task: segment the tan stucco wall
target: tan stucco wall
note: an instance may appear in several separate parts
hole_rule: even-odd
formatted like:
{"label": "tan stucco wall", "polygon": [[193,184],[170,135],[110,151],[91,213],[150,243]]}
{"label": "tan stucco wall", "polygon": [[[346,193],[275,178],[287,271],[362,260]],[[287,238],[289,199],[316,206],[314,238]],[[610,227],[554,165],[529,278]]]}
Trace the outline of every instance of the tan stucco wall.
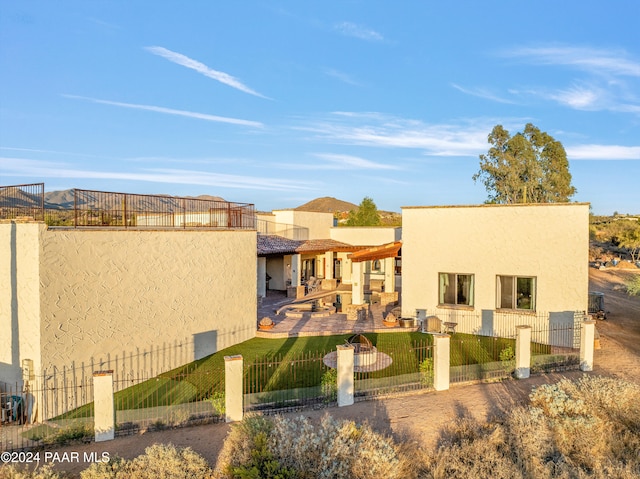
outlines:
{"label": "tan stucco wall", "polygon": [[160,346],[185,339],[193,344],[193,356],[198,358],[255,336],[256,313],[256,231],[85,231],[52,229],[45,232],[41,244],[41,342],[44,367],[65,366],[94,358],[134,353],[137,348]]}
{"label": "tan stucco wall", "polygon": [[284,224],[295,225],[301,227],[308,228],[308,239],[326,239],[330,237],[329,232],[333,224],[333,213],[310,212],[293,210],[275,210],[272,212],[276,219],[275,222]]}
{"label": "tan stucco wall", "polygon": [[2,223],[0,227],[0,381],[7,382],[19,381],[22,377],[21,363],[24,358],[33,360],[34,371],[38,371],[40,367],[40,344],[39,311],[40,302],[39,285],[39,239],[46,226],[39,223]]}
{"label": "tan stucco wall", "polygon": [[433,310],[438,306],[438,272],[475,274],[475,311],[496,310],[496,275],[524,275],[537,277],[537,312],[586,311],[588,298],[588,203],[542,205],[493,205],[450,207],[403,207],[402,286],[402,315],[413,316],[417,308]]}
{"label": "tan stucco wall", "polygon": [[375,246],[389,243],[401,240],[402,234],[402,228],[398,227],[335,227],[330,230],[331,239],[353,245],[366,246]]}

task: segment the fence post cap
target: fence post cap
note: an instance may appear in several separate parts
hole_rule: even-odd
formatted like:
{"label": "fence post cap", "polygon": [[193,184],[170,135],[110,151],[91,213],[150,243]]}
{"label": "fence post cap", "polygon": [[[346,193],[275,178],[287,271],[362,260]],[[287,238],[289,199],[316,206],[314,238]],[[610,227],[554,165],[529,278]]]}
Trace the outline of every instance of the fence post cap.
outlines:
{"label": "fence post cap", "polygon": [[344,350],[355,349],[354,345],[350,344],[341,344],[336,346],[336,348],[339,350]]}
{"label": "fence post cap", "polygon": [[224,356],[224,360],[227,361],[234,361],[241,360],[243,359],[242,355],[234,355],[230,356]]}
{"label": "fence post cap", "polygon": [[94,371],[93,374],[94,377],[99,376],[106,376],[111,375],[113,374],[113,370],[102,370],[100,371]]}

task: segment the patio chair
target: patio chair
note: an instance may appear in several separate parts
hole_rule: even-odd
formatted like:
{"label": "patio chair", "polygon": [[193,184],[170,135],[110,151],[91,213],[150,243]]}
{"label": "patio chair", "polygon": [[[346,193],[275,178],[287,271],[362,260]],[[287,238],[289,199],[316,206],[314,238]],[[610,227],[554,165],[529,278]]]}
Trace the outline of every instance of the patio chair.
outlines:
{"label": "patio chair", "polygon": [[314,277],[312,275],[306,283],[306,286],[307,294],[313,293],[313,292],[317,291],[319,285],[319,281]]}

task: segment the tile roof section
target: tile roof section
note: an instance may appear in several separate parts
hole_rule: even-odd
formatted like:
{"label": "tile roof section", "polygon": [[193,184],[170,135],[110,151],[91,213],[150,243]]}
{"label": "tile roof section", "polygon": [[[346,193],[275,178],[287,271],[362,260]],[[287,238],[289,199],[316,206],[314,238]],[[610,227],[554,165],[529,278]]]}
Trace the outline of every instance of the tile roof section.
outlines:
{"label": "tile roof section", "polygon": [[357,251],[363,248],[351,245],[330,239],[300,240],[293,240],[275,235],[258,235],[257,240],[257,252],[258,256],[304,253],[321,253],[329,251],[340,252]]}
{"label": "tile roof section", "polygon": [[304,241],[294,240],[275,235],[258,235],[257,240],[257,252],[259,256],[281,254],[295,254],[297,249]]}

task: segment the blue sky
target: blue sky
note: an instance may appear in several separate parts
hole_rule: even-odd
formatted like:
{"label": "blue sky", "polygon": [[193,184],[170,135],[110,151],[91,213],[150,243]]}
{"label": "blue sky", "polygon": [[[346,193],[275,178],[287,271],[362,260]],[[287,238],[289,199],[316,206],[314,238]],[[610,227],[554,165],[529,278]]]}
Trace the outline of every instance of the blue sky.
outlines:
{"label": "blue sky", "polygon": [[46,191],[73,188],[185,196],[216,195],[232,201],[253,202],[261,210],[294,207],[319,196],[332,196],[358,204],[364,196],[372,197],[380,209],[399,211],[401,206],[481,203],[488,197],[482,184],[472,182],[493,125],[501,124],[514,134],[529,121],[564,143],[579,201],[591,202],[595,214],[640,213],[640,2],[632,1],[468,1],[446,2],[408,1],[134,1],[0,1],[0,185],[45,181]]}

